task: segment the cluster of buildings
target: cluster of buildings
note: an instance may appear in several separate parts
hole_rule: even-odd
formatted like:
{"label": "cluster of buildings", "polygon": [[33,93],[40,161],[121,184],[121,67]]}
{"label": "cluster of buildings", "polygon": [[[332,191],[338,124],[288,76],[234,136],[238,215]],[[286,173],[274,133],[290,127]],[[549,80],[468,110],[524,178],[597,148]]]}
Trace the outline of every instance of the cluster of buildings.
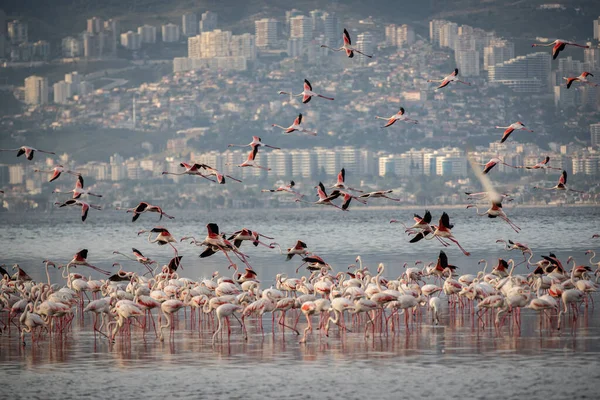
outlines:
{"label": "cluster of buildings", "polygon": [[8,59],[12,61],[24,62],[37,61],[48,61],[51,57],[50,43],[44,40],[40,40],[33,42],[29,42],[28,31],[28,25],[25,21],[17,20],[7,21],[6,13],[0,9],[0,59]]}

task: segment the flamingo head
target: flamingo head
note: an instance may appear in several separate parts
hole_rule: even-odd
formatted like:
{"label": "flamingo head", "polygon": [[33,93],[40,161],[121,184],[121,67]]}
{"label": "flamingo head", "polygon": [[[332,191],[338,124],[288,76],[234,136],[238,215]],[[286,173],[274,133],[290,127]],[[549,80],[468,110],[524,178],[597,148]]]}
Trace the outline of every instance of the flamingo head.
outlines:
{"label": "flamingo head", "polygon": [[502,239],[498,239],[497,241],[496,239],[496,243],[506,243],[506,241]]}
{"label": "flamingo head", "polygon": [[486,260],[484,259],[482,259],[478,261],[478,265],[479,265],[486,262]]}
{"label": "flamingo head", "polygon": [[56,264],[53,262],[49,260],[44,260],[43,263],[47,265],[50,265],[56,268]]}
{"label": "flamingo head", "polygon": [[585,255],[589,255],[589,254],[593,253],[593,250],[587,250],[585,253]]}

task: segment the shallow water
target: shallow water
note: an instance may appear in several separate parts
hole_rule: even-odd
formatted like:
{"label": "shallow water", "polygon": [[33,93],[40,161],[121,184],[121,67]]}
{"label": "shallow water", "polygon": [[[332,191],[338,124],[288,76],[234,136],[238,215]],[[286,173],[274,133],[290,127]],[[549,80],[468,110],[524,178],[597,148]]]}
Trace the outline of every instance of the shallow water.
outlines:
{"label": "shallow water", "polygon": [[[596,398],[600,363],[600,321],[597,310],[583,308],[577,322],[568,321],[561,334],[544,322],[541,331],[538,312],[523,310],[521,331],[512,324],[497,332],[491,327],[479,328],[470,313],[445,308],[440,326],[433,326],[427,310],[407,333],[402,316],[398,332],[364,338],[362,327],[347,326],[352,332],[340,334],[334,327],[328,338],[315,329],[306,344],[298,344],[298,337],[288,330],[271,335],[271,316],[264,316],[265,337],[259,333],[255,322],[249,323],[249,339],[245,343],[236,320],[232,324],[233,333],[228,344],[226,333],[215,347],[211,346],[212,327],[204,324],[200,332],[181,311],[172,341],[158,342],[151,327],[143,339],[140,328],[133,328],[131,337],[119,335],[114,346],[100,336],[95,339],[89,318],[74,320],[71,330],[61,338],[46,338],[33,345],[27,335],[27,346],[21,347],[14,326],[11,335],[0,335],[0,381],[3,398],[70,398],[92,397],[147,398],[316,398],[320,399],[359,398],[529,398]],[[210,213],[175,212],[176,221],[161,221],[177,237],[192,234],[204,238],[206,222],[217,222],[223,231],[233,231],[245,226],[274,237],[287,248],[300,238],[337,270],[344,270],[360,254],[373,271],[378,262],[386,263],[386,275],[393,278],[401,273],[404,261],[434,261],[441,247],[437,241],[409,244],[401,226],[387,223],[391,217],[411,221],[412,210],[373,210],[357,208],[348,214],[325,210],[277,211],[233,211]],[[79,248],[89,248],[89,262],[104,268],[121,259],[112,250],[128,251],[133,246],[164,264],[173,256],[172,248],[155,246],[135,234],[140,229],[156,226],[156,215],[144,215],[133,225],[127,216],[116,212],[94,212],[84,225],[77,218],[77,212],[45,214],[0,214],[3,264],[18,262],[35,280],[46,279],[41,260],[48,258],[64,264]],[[537,255],[553,251],[564,261],[568,255],[574,255],[579,265],[588,260],[582,252],[599,244],[590,237],[595,232],[600,211],[595,208],[511,209],[506,212],[524,231],[517,235],[503,222],[475,216],[466,210],[450,210],[455,236],[473,256],[466,258],[455,246],[445,250],[452,264],[460,266],[460,273],[476,272],[478,259],[487,258],[492,264],[498,257],[522,259],[521,253],[504,251],[495,239],[508,238],[529,244]],[[273,250],[243,244],[264,288],[270,286],[276,272],[288,272],[292,277],[300,260],[287,261]],[[196,279],[218,270],[224,275],[232,275],[222,254],[199,260],[200,249],[183,243],[177,245],[184,262],[181,275]],[[124,268],[143,272],[142,267],[125,259]],[[59,271],[52,271],[52,282],[59,280]],[[301,331],[306,324],[303,315],[298,326]],[[572,232],[572,221],[578,221],[577,232]],[[442,211],[431,210],[436,220]],[[517,272],[529,272],[522,265]]]}

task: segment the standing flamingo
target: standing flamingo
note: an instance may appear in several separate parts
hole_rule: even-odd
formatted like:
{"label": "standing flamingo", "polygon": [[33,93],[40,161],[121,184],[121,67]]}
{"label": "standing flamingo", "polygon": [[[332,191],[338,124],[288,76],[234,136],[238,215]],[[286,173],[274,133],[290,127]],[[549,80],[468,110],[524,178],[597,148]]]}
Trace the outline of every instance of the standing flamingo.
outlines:
{"label": "standing flamingo", "polygon": [[[137,206],[132,208],[126,209],[126,213],[133,213],[132,222],[136,221],[142,213],[149,212],[155,212],[160,214],[159,221],[162,219],[163,215],[170,219],[174,219],[174,217],[167,214],[163,212],[162,208],[158,206],[152,205],[146,202],[140,202]],[[123,208],[117,206],[116,210],[122,210]]]}
{"label": "standing flamingo", "polygon": [[334,100],[334,98],[324,96],[316,93],[312,91],[312,86],[308,80],[304,78],[304,85],[303,90],[302,92],[298,94],[294,94],[283,91],[279,91],[278,94],[282,94],[289,95],[295,97],[302,96],[302,103],[306,104],[307,103],[311,100],[311,98],[315,96],[329,100]]}
{"label": "standing flamingo", "polygon": [[277,124],[272,124],[273,127],[277,127],[285,131],[283,132],[286,133],[291,133],[295,131],[297,131],[305,133],[314,136],[318,135],[317,134],[316,132],[310,131],[305,129],[300,126],[302,122],[303,117],[304,116],[300,113],[296,119],[294,121],[292,125],[286,128]]}
{"label": "standing flamingo", "polygon": [[452,82],[456,82],[471,86],[471,83],[460,80],[457,78],[459,73],[458,67],[457,69],[456,67],[452,73],[441,80],[427,80],[427,82],[441,82],[440,84],[435,90],[441,89],[447,86]]}
{"label": "standing flamingo", "polygon": [[177,299],[171,299],[166,301],[161,304],[161,309],[164,315],[167,320],[167,324],[159,326],[160,333],[159,338],[161,342],[164,341],[163,328],[171,328],[171,338],[173,338],[172,334],[174,330],[173,321],[173,314],[177,313],[177,312],[186,305],[183,302]]}
{"label": "standing flamingo", "polygon": [[387,120],[387,123],[383,126],[380,128],[386,128],[392,125],[397,121],[410,122],[408,123],[418,124],[418,121],[416,120],[411,119],[404,116],[405,112],[404,108],[402,106],[397,113],[392,116],[387,118],[385,117],[376,116],[375,119],[380,119]]}
{"label": "standing flamingo", "polygon": [[[218,327],[213,335],[212,340],[213,346],[216,338],[221,331],[223,327],[223,320],[225,319],[229,322],[229,317],[233,316],[236,318],[242,327],[242,331],[244,335],[244,339],[247,340],[246,331],[244,323],[234,314],[237,312],[242,312],[244,308],[242,305],[225,303],[227,304],[222,304],[217,307],[216,312],[217,317],[218,321]],[[228,331],[228,338],[231,333],[230,328]]]}
{"label": "standing flamingo", "polygon": [[82,175],[81,174],[67,169],[63,166],[62,165],[58,165],[53,168],[54,169],[48,170],[44,170],[34,169],[34,172],[51,173],[53,174],[48,182],[51,182],[57,179],[63,172],[66,173],[78,176]]}
{"label": "standing flamingo", "polygon": [[575,46],[585,48],[589,48],[589,46],[585,45],[580,45],[575,43],[557,39],[557,40],[554,41],[546,44],[542,44],[538,43],[532,44],[532,47],[546,47],[553,46],[552,51],[552,56],[553,60],[556,59],[559,54],[562,50],[564,50],[567,45]]}
{"label": "standing flamingo", "polygon": [[504,143],[512,133],[516,130],[523,130],[529,132],[533,132],[533,130],[531,130],[527,129],[523,123],[519,121],[513,123],[508,126],[497,126],[494,128],[501,129],[505,129],[505,130],[501,139],[500,143]]}
{"label": "standing flamingo", "polygon": [[372,58],[372,55],[368,55],[362,52],[356,48],[352,46],[350,35],[346,29],[344,29],[343,34],[343,46],[339,48],[333,48],[326,45],[321,45],[322,48],[328,48],[334,51],[340,51],[344,50],[348,58],[354,58],[354,52],[358,53],[369,58]]}
{"label": "standing flamingo", "polygon": [[579,191],[577,190],[571,189],[566,186],[567,182],[567,173],[564,169],[558,182],[557,185],[554,186],[550,188],[538,187],[536,186],[532,188],[536,189],[549,190],[553,190],[570,191],[578,193],[584,193],[583,191]]}
{"label": "standing flamingo", "polygon": [[32,160],[36,151],[42,153],[50,154],[55,155],[56,153],[48,151],[36,149],[32,147],[26,146],[21,146],[20,148],[12,149],[0,149],[0,151],[17,151],[17,155],[15,156],[19,157],[23,155],[24,153],[26,156],[27,160]]}

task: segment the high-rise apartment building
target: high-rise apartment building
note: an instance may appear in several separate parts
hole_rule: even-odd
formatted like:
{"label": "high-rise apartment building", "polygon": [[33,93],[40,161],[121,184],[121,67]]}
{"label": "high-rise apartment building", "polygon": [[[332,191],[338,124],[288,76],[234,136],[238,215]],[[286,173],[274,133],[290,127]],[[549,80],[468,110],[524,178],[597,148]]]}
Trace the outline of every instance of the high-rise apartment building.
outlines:
{"label": "high-rise apartment building", "polygon": [[25,103],[33,105],[43,105],[48,103],[48,81],[46,77],[34,76],[29,77],[25,79]]}
{"label": "high-rise apartment building", "polygon": [[588,72],[595,71],[600,71],[600,47],[591,47],[591,43],[587,43],[591,48],[584,49],[584,62],[589,70]]}
{"label": "high-rise apartment building", "polygon": [[209,32],[217,29],[218,17],[216,13],[209,11],[207,11],[201,15],[201,19],[199,23],[199,33]]}
{"label": "high-rise apartment building", "polygon": [[72,95],[71,87],[72,87],[71,83],[64,81],[58,81],[53,86],[53,91],[54,103],[61,104],[67,104],[68,100]]}
{"label": "high-rise apartment building", "polygon": [[532,93],[549,91],[550,85],[551,55],[547,52],[538,52],[518,57],[497,65],[488,67],[488,78],[491,83],[497,83],[502,84],[511,88],[517,92],[527,92]]}
{"label": "high-rise apartment building", "polygon": [[600,147],[600,123],[595,123],[597,124],[592,124],[590,125],[591,145],[594,147]]}
{"label": "high-rise apartment building", "polygon": [[337,47],[341,41],[343,31],[340,25],[340,22],[338,18],[335,13],[326,12],[323,16],[323,24],[324,28],[325,44],[331,47]]}
{"label": "high-rise apartment building", "polygon": [[276,46],[278,42],[278,20],[271,18],[266,18],[259,20],[255,21],[255,30],[256,46],[259,48],[268,48]]}
{"label": "high-rise apartment building", "polygon": [[[356,42],[357,49],[363,53],[369,55],[373,54],[373,49],[374,45],[373,41],[373,37],[370,33],[366,32],[358,35]],[[360,65],[365,65],[369,62],[369,58],[361,55],[360,56],[358,61]]]}
{"label": "high-rise apartment building", "polygon": [[139,35],[140,33],[142,43],[152,43],[150,44],[156,43],[157,32],[157,28],[154,26],[148,25],[144,25],[139,27],[138,27],[137,31]]}
{"label": "high-rise apartment building", "polygon": [[79,57],[83,55],[83,42],[75,37],[66,37],[62,39],[61,45],[62,53],[63,57],[72,58]]}
{"label": "high-rise apartment building", "polygon": [[230,43],[230,56],[242,56],[249,60],[253,60],[256,59],[256,45],[255,36],[248,33],[245,33],[241,35],[232,35]]}
{"label": "high-rise apartment building", "polygon": [[289,21],[290,25],[290,39],[299,39],[302,43],[303,47],[307,47],[312,39],[312,21],[309,17],[302,15],[291,17]]}
{"label": "high-rise apartment building", "polygon": [[97,34],[103,31],[104,24],[102,19],[98,17],[94,17],[87,20],[87,32],[91,34]]}
{"label": "high-rise apartment building", "polygon": [[163,25],[162,26],[161,28],[162,32],[162,41],[166,43],[169,43],[178,42],[180,37],[180,31],[179,26],[171,23]]}
{"label": "high-rise apartment building", "polygon": [[599,41],[600,41],[600,17],[597,18],[597,19],[593,21],[593,38]]}
{"label": "high-rise apartment building", "polygon": [[28,42],[28,27],[27,23],[17,20],[9,21],[7,27],[8,29],[8,37],[12,45],[16,45]]}
{"label": "high-rise apartment building", "polygon": [[140,50],[142,42],[142,38],[141,34],[133,31],[128,31],[128,32],[121,34],[120,38],[121,44],[123,47],[129,50]]}
{"label": "high-rise apartment building", "polygon": [[397,28],[396,33],[396,45],[399,47],[404,47],[412,45],[415,41],[415,33],[413,28],[409,25],[403,24]]}
{"label": "high-rise apartment building", "polygon": [[484,54],[483,52],[484,60],[483,68],[486,72],[490,66],[502,63],[511,59],[514,58],[514,43],[506,40],[500,39],[493,39],[488,46],[484,47]]}
{"label": "high-rise apartment building", "polygon": [[195,13],[186,13],[182,15],[182,32],[184,36],[194,36],[198,34],[199,24]]}

